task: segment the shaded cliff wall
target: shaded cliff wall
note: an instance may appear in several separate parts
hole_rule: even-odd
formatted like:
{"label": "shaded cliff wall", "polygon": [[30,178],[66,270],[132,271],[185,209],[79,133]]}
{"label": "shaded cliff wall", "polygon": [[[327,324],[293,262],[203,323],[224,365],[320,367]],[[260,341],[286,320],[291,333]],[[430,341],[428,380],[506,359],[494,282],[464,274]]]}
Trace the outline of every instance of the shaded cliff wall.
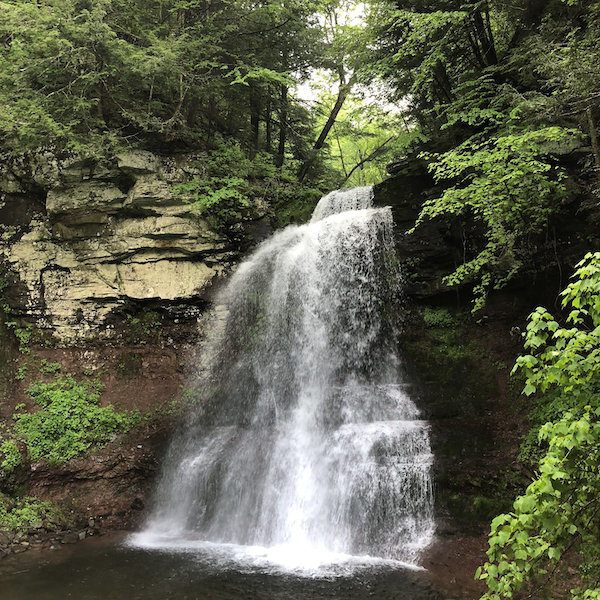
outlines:
{"label": "shaded cliff wall", "polygon": [[526,402],[520,398],[521,382],[508,376],[516,358],[523,350],[521,334],[525,327],[528,314],[541,304],[555,310],[559,307],[558,294],[564,287],[575,265],[588,251],[599,249],[597,205],[577,179],[577,156],[566,155],[561,158],[571,177],[567,183],[570,194],[557,215],[542,234],[527,240],[529,254],[520,273],[503,289],[490,292],[484,311],[471,315],[472,290],[469,284],[449,289],[443,279],[486,243],[485,231],[475,220],[442,218],[426,221],[409,235],[424,202],[443,193],[445,187],[433,180],[424,161],[416,158],[401,161],[393,167],[394,175],[375,188],[375,204],[391,206],[395,223],[396,244],[403,274],[404,304],[400,312],[403,328],[400,344],[405,368],[418,404],[431,424],[435,461],[436,500],[440,535],[456,536],[463,532],[483,532],[496,514],[510,509],[512,501],[530,480],[529,466],[519,460],[520,439],[528,430]]}

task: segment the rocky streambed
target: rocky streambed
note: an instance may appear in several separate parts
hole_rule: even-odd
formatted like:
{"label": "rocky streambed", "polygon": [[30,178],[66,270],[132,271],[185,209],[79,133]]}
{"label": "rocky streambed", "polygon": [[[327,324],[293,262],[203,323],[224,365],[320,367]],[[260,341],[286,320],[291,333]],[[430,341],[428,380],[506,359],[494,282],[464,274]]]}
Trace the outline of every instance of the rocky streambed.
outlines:
{"label": "rocky streambed", "polygon": [[9,531],[0,531],[0,556],[6,557],[12,554],[18,554],[31,549],[60,550],[65,544],[73,544],[100,533],[100,529],[96,525],[94,519],[90,519],[85,527],[62,529],[59,524],[55,525],[48,523],[33,523],[30,527],[15,532]]}

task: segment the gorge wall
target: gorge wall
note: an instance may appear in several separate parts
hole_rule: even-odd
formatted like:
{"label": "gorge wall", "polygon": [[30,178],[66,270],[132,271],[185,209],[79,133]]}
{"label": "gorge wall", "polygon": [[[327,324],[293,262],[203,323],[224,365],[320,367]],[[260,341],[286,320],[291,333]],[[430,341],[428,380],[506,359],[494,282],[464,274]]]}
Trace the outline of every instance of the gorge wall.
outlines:
{"label": "gorge wall", "polygon": [[[0,403],[0,418],[9,423],[17,404],[36,410],[25,391],[32,382],[43,377],[41,364],[60,364],[62,371],[80,378],[96,377],[104,386],[101,403],[154,412],[155,417],[86,458],[73,459],[57,469],[40,460],[0,483],[0,490],[15,490],[60,502],[82,524],[92,522],[99,528],[134,527],[141,520],[165,442],[178,417],[163,407],[185,394],[185,385],[194,369],[194,347],[203,334],[203,316],[214,292],[246,248],[215,231],[174,193],[174,187],[197,174],[196,156],[162,157],[139,150],[104,162],[60,160],[50,153],[0,165],[0,250],[4,279]],[[555,238],[535,240],[530,270],[504,290],[490,296],[485,319],[470,319],[470,289],[447,289],[442,279],[461,262],[467,242],[475,247],[482,236],[475,224],[436,220],[427,223],[411,236],[403,235],[413,226],[423,202],[440,191],[421,160],[408,160],[396,165],[395,176],[375,188],[375,204],[392,206],[397,247],[404,274],[404,303],[397,315],[404,322],[401,351],[416,401],[431,422],[434,445],[438,531],[453,543],[466,532],[482,533],[485,523],[508,503],[529,475],[517,459],[519,440],[526,427],[518,408],[518,391],[508,385],[508,373],[521,347],[519,332],[537,302],[552,305],[572,266],[585,254],[589,225],[580,222],[587,209],[576,195],[565,209],[566,218],[554,225]],[[266,206],[255,206],[246,230],[269,229]],[[474,566],[481,560],[481,543],[473,553]]]}
{"label": "gorge wall", "polygon": [[0,251],[12,282],[5,296],[10,308],[9,318],[19,317],[52,334],[61,345],[115,337],[115,328],[130,304],[159,301],[175,321],[182,310],[186,316],[200,315],[209,287],[230,266],[236,250],[227,239],[211,230],[192,208],[174,194],[173,187],[195,174],[189,158],[161,158],[147,152],[140,151],[116,157],[111,162],[59,161],[50,154],[34,157],[20,165],[5,166],[0,175],[2,241]]}

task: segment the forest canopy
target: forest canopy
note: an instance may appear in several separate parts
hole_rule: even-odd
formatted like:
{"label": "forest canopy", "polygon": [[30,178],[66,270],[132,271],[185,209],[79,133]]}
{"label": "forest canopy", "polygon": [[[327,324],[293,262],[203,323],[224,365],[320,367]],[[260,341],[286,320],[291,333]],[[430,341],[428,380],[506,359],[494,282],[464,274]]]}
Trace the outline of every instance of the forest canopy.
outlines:
{"label": "forest canopy", "polygon": [[292,72],[302,76],[320,45],[314,7],[301,2],[267,3],[256,5],[231,1],[200,1],[50,0],[46,2],[4,2],[0,18],[0,128],[3,146],[13,150],[31,149],[51,143],[60,150],[83,152],[121,144],[181,144],[190,147],[205,144],[217,133],[239,139],[249,149],[257,145],[257,128],[261,114],[270,128],[266,145],[275,146],[276,138],[296,130],[290,126],[299,117],[286,99]]}
{"label": "forest canopy", "polygon": [[[516,171],[532,157],[551,167],[547,174],[535,169],[531,180],[557,192],[545,204],[561,202],[560,170],[547,155],[549,146],[570,148],[574,130],[594,145],[593,157],[600,164],[600,152],[594,139],[600,94],[598,3],[582,0],[491,1],[423,0],[356,2],[352,0],[283,1],[250,3],[239,0],[47,0],[43,2],[3,0],[0,15],[0,138],[3,150],[17,153],[50,146],[57,152],[98,155],[123,147],[140,146],[175,151],[213,147],[222,140],[236,140],[251,159],[259,152],[267,152],[277,169],[290,161],[300,178],[318,181],[322,187],[373,183],[385,176],[384,165],[392,159],[428,150],[436,178],[467,183],[485,195],[485,166],[469,164],[469,156],[483,146],[493,161],[501,139],[514,138],[526,153],[516,150],[511,162]],[[520,259],[513,240],[526,233],[488,213],[484,220],[503,239],[487,253],[509,255],[517,267]],[[318,71],[326,76],[313,104],[300,101],[295,89]],[[457,212],[452,193],[429,208],[429,213]],[[520,134],[539,141],[540,152],[518,141]],[[465,269],[464,277],[478,278],[479,268],[476,262]],[[364,89],[375,84],[380,92],[379,105]],[[518,203],[525,192],[510,186],[508,196]],[[362,21],[343,16],[359,7],[364,14]],[[461,210],[477,212],[476,201]],[[510,270],[491,281],[493,285],[510,274]],[[365,170],[373,164],[380,165],[371,173]],[[550,131],[552,139],[544,143],[544,135]],[[536,214],[532,230],[540,227]]]}

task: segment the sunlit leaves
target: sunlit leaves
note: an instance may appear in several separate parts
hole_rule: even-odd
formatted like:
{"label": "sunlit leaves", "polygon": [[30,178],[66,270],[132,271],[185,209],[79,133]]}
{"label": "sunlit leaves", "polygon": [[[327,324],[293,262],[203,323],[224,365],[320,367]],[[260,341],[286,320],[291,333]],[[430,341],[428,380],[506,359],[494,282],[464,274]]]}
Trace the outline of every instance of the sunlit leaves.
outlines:
{"label": "sunlit leaves", "polygon": [[555,214],[565,193],[562,170],[553,163],[550,153],[552,145],[570,139],[576,133],[558,126],[486,139],[473,138],[455,149],[442,154],[423,155],[431,161],[431,169],[438,181],[447,180],[455,182],[439,197],[426,202],[415,226],[426,220],[441,216],[468,217],[485,225],[487,244],[476,256],[466,261],[446,278],[446,284],[453,285],[474,282],[476,295],[474,310],[482,308],[488,289],[501,287],[517,273],[524,263],[519,244],[525,236],[542,231],[551,215]]}
{"label": "sunlit leaves", "polygon": [[99,406],[99,394],[90,383],[78,383],[68,375],[50,383],[35,382],[28,390],[29,397],[40,407],[35,413],[16,412],[13,418],[15,422],[14,431],[25,443],[29,458],[32,462],[45,458],[51,464],[57,466],[74,457],[83,455],[93,448],[103,447],[115,434],[126,431],[141,420],[140,413],[120,413],[115,411],[112,405],[105,407]]}
{"label": "sunlit leaves", "polygon": [[582,573],[585,582],[590,582],[590,589],[573,590],[573,599],[597,598],[594,581],[600,574],[600,469],[600,408],[598,378],[600,367],[599,305],[600,285],[600,253],[589,253],[578,265],[572,281],[563,293],[563,307],[576,307],[567,319],[574,327],[562,327],[546,309],[540,307],[531,315],[525,336],[525,345],[533,353],[519,358],[513,371],[520,370],[527,375],[526,394],[556,386],[572,406],[539,430],[539,440],[547,445],[547,452],[540,461],[537,475],[524,494],[515,501],[512,513],[493,519],[487,556],[489,560],[475,575],[486,582],[489,590],[485,599],[510,598],[528,582],[537,581],[541,585],[549,581],[545,574],[551,574],[568,549],[578,550],[583,556]]}
{"label": "sunlit leaves", "polygon": [[524,392],[528,395],[538,390],[544,392],[552,386],[559,386],[567,392],[577,395],[595,389],[600,373],[600,253],[589,253],[578,265],[572,281],[562,293],[562,304],[564,308],[572,306],[566,321],[573,327],[561,327],[551,314],[543,308],[537,308],[530,316],[525,337],[525,346],[532,354],[519,357],[513,371],[519,369],[528,377]]}

